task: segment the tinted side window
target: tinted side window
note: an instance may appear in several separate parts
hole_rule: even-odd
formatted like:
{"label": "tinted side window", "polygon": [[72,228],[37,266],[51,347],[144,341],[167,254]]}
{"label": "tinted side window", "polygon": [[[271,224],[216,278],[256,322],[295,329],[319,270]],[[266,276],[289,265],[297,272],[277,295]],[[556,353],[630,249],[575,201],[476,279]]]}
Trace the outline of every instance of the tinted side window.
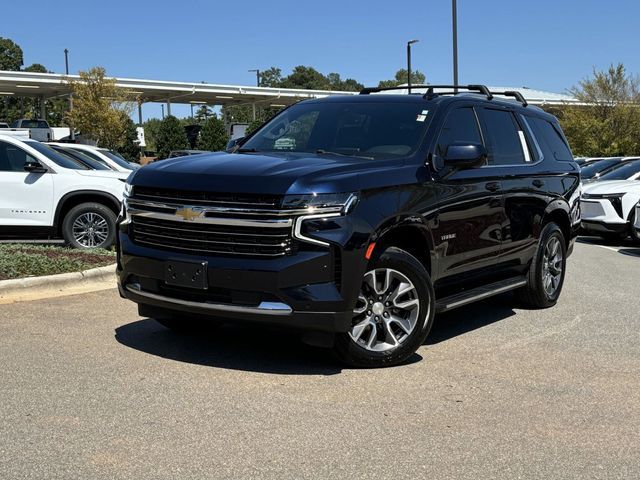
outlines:
{"label": "tinted side window", "polygon": [[458,142],[470,144],[478,144],[482,145],[483,143],[475,113],[471,107],[466,107],[453,110],[447,117],[438,139],[437,151],[438,155],[444,155],[448,146],[454,143]]}
{"label": "tinted side window", "polygon": [[545,157],[550,157],[562,161],[572,161],[572,155],[569,149],[556,126],[546,120],[534,117],[526,117],[526,120],[531,127],[536,138],[539,143]]}
{"label": "tinted side window", "polygon": [[34,159],[23,150],[11,144],[0,142],[0,171],[20,172],[24,172],[24,166],[27,160],[28,159],[32,160]]}
{"label": "tinted side window", "polygon": [[482,110],[483,115],[485,136],[487,136],[489,145],[489,156],[488,163],[491,165],[511,165],[524,164],[526,160],[520,138],[520,129],[512,113],[508,111],[490,109],[488,108]]}

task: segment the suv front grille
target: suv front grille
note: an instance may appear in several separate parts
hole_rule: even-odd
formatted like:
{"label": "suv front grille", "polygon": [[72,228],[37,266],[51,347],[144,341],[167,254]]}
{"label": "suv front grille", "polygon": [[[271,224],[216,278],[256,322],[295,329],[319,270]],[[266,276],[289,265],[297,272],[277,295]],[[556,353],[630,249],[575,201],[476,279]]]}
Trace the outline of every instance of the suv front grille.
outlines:
{"label": "suv front grille", "polygon": [[293,216],[272,206],[280,204],[281,198],[206,193],[151,189],[134,187],[134,195],[127,200],[131,221],[132,241],[138,245],[197,255],[216,255],[254,257],[276,257],[291,254],[293,246],[292,239]]}

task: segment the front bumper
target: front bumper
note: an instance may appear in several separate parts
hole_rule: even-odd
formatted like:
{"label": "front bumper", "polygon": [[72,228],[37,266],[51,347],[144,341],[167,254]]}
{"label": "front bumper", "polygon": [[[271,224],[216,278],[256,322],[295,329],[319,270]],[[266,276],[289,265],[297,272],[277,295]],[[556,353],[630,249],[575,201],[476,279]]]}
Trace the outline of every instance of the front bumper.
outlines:
{"label": "front bumper", "polygon": [[[156,249],[134,244],[123,226],[118,235],[118,259],[117,274],[120,295],[139,304],[141,314],[173,315],[188,314],[232,321],[249,321],[267,324],[282,325],[300,329],[333,332],[345,332],[350,330],[354,306],[366,265],[362,255],[341,251],[336,247],[301,250],[292,255],[270,259],[199,256]],[[203,291],[169,286],[164,282],[165,262],[170,260],[188,262],[207,261],[208,289]],[[352,275],[344,275],[343,271],[351,271]]]}
{"label": "front bumper", "polygon": [[609,223],[602,221],[582,220],[581,225],[582,231],[587,233],[600,234],[616,234],[621,235],[626,233],[630,230],[627,223]]}

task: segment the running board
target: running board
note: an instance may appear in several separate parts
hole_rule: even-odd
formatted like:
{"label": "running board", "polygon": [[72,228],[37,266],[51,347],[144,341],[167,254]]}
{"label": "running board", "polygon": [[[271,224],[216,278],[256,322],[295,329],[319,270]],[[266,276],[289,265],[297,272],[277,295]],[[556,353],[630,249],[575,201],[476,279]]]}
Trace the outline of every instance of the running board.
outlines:
{"label": "running board", "polygon": [[528,282],[524,277],[520,276],[497,282],[449,296],[436,301],[436,312],[441,313],[496,295],[525,286]]}

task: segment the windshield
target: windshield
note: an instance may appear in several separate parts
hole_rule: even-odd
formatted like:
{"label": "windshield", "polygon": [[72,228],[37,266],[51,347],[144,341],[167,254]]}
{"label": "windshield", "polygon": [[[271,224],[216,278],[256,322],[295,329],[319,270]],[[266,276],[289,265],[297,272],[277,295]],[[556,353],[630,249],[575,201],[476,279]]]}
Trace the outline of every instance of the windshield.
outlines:
{"label": "windshield", "polygon": [[419,146],[426,128],[428,112],[424,103],[392,102],[314,102],[297,104],[285,110],[269,122],[240,147],[239,151],[297,152],[344,155],[371,158],[395,158],[407,156],[414,152]]}
{"label": "windshield", "polygon": [[117,164],[121,167],[130,170],[134,168],[130,162],[129,162],[117,153],[109,150],[100,150],[100,152],[108,157]]}
{"label": "windshield", "polygon": [[590,163],[587,166],[583,167],[580,171],[581,178],[586,179],[593,178],[596,174],[605,170],[620,162],[620,159],[607,159],[601,160]]}
{"label": "windshield", "polygon": [[60,153],[48,146],[38,142],[30,141],[28,145],[42,154],[59,166],[69,169],[78,170],[88,170],[89,168],[85,165],[70,157]]}
{"label": "windshield", "polygon": [[631,161],[618,165],[611,171],[599,177],[599,180],[628,180],[640,171],[640,161]]}
{"label": "windshield", "polygon": [[111,170],[108,166],[84,154],[78,150],[71,150],[70,148],[50,147],[57,151],[80,162],[81,163],[94,170]]}

